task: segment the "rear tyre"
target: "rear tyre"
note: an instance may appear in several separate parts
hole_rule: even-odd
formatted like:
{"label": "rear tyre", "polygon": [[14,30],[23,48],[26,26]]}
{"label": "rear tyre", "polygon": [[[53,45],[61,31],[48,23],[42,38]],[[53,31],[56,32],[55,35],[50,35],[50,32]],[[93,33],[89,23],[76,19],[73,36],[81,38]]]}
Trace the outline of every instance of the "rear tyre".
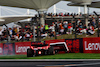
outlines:
{"label": "rear tyre", "polygon": [[29,48],[28,50],[27,48],[27,57],[33,57],[34,53],[34,51],[33,50]]}
{"label": "rear tyre", "polygon": [[48,52],[50,55],[54,55],[55,54],[54,47],[51,46],[48,51]]}
{"label": "rear tyre", "polygon": [[55,54],[59,53],[58,52],[58,50],[55,50]]}

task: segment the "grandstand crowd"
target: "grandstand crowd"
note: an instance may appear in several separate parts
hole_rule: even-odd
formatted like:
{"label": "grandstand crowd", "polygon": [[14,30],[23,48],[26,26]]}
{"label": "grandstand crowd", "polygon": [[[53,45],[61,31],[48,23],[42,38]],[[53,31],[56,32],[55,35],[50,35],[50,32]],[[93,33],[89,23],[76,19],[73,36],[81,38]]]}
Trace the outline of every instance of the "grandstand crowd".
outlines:
{"label": "grandstand crowd", "polygon": [[82,16],[82,13],[78,14],[74,13],[63,13],[62,12],[58,13],[54,14],[56,13],[48,13],[47,16],[74,16],[72,15],[77,16]]}
{"label": "grandstand crowd", "polygon": [[[64,21],[54,22],[52,22],[52,25],[45,24],[45,26],[41,25],[42,26],[36,26],[35,29],[35,37],[37,37],[37,30],[39,27],[40,37],[43,38],[50,37],[50,38],[55,36],[55,33],[57,37],[58,36],[65,34],[75,34],[75,25],[76,27],[76,34],[79,35],[85,34],[89,35],[93,35],[95,32],[95,30],[94,30],[96,27],[96,21],[93,17],[91,22],[88,22],[88,26],[87,28],[85,24],[83,24],[83,23],[79,18],[77,22],[73,21],[73,22]],[[19,41],[23,39],[27,41],[32,40],[34,35],[33,34],[33,30],[30,25],[31,24],[26,24],[24,28],[23,29],[20,25],[20,27],[14,26],[13,28],[9,28],[8,31],[5,27],[4,29],[0,28],[0,41],[3,41],[8,39],[8,34],[10,39],[10,40],[15,41]]]}
{"label": "grandstand crowd", "polygon": [[[65,13],[59,12],[61,13],[48,13],[47,16],[84,16],[84,14],[80,13],[81,14],[75,13]],[[91,14],[90,14],[89,16],[95,16]]]}

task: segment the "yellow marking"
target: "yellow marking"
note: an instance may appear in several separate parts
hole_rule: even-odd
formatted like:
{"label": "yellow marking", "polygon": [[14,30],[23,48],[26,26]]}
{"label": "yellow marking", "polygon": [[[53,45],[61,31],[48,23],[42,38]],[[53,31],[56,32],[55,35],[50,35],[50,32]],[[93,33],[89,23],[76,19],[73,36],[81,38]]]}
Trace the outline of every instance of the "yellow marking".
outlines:
{"label": "yellow marking", "polygon": [[61,65],[49,66],[44,66],[47,67],[59,67],[70,66],[75,66],[75,64],[70,64],[68,65]]}

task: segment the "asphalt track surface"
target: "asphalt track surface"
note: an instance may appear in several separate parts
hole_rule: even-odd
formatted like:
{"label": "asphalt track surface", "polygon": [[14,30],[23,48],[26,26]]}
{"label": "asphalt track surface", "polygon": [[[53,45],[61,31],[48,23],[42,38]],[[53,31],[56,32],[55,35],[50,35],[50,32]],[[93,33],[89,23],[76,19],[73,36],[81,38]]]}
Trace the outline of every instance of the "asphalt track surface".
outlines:
{"label": "asphalt track surface", "polygon": [[0,67],[100,67],[100,60],[91,60],[93,59],[89,60],[77,60],[79,59],[75,60],[30,60],[32,59],[28,60],[27,59],[25,60],[0,60]]}

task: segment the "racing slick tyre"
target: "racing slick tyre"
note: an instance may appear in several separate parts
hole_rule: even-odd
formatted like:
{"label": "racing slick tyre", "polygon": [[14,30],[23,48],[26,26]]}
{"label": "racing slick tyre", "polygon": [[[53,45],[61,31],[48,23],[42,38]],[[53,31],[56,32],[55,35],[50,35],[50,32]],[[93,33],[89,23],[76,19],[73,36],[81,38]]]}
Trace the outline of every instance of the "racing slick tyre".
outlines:
{"label": "racing slick tyre", "polygon": [[54,55],[55,54],[54,47],[51,46],[48,51],[48,52],[50,55]]}
{"label": "racing slick tyre", "polygon": [[34,53],[34,51],[33,50],[29,48],[28,50],[27,48],[27,57],[33,57]]}

